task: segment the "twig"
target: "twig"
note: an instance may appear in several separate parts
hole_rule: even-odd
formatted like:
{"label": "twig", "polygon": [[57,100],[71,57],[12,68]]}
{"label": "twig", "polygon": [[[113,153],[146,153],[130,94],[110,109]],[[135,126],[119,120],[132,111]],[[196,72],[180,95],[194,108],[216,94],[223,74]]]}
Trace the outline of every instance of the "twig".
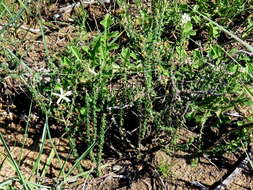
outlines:
{"label": "twig", "polygon": [[218,170],[220,169],[216,166],[216,164],[214,164],[208,156],[209,155],[203,154],[203,157],[212,165]]}
{"label": "twig", "polygon": [[253,53],[243,50],[239,50],[238,53],[242,53],[246,54],[250,56],[253,56]]}
{"label": "twig", "polygon": [[241,162],[239,164],[231,174],[217,186],[214,190],[224,190],[228,185],[232,183],[236,176],[237,176],[241,173],[243,169],[247,168],[247,165],[250,160],[253,160],[253,148],[250,148],[249,152],[248,150],[248,156],[246,155],[245,159]]}
{"label": "twig", "polygon": [[194,181],[189,183],[194,186],[199,188],[201,190],[208,190],[208,188],[204,185],[201,183],[197,181]]}
{"label": "twig", "polygon": [[152,190],[152,186],[146,181],[143,179],[140,180],[148,187],[148,190]]}
{"label": "twig", "polygon": [[[22,29],[28,31],[32,33],[37,34],[41,32],[40,29],[38,29],[27,27],[23,25],[22,25],[18,27],[18,29]],[[0,24],[0,30],[1,30],[8,24],[1,23]]]}

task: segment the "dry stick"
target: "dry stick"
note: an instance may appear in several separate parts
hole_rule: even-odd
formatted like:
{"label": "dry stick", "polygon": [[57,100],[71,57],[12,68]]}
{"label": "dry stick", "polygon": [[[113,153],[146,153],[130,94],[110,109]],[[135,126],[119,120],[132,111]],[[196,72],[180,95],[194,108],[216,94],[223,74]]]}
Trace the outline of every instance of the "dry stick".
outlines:
{"label": "dry stick", "polygon": [[236,168],[226,179],[222,181],[220,185],[219,185],[213,190],[224,190],[228,185],[232,183],[236,176],[237,176],[241,173],[243,169],[247,168],[247,165],[250,160],[253,160],[253,148],[252,146],[248,152],[248,157],[246,154],[246,158],[243,161],[239,163],[238,167],[236,167]]}
{"label": "dry stick", "polygon": [[229,36],[233,38],[237,41],[243,45],[252,53],[253,53],[253,46],[252,46],[248,43],[245,41],[244,41],[228,30],[214,21],[209,18],[203,14],[199,12],[196,9],[195,11],[196,13],[200,15],[207,20],[216,26],[225,33],[229,35]]}
{"label": "dry stick", "polygon": [[[251,147],[248,152],[248,156],[246,155],[245,159],[240,162],[239,164],[231,174],[217,186],[214,190],[225,190],[227,186],[233,182],[236,176],[240,175],[240,174],[243,170],[243,169],[247,168],[247,165],[250,160],[253,160],[253,147]],[[192,183],[190,184],[197,187],[201,190],[208,190],[208,188],[204,185],[197,181],[189,182]]]}
{"label": "dry stick", "polygon": [[[246,157],[236,168],[225,180],[221,182],[221,184],[217,186],[214,190],[224,190],[227,185],[231,183],[234,178],[239,174],[240,174],[244,167],[245,169],[249,161],[250,160],[248,159],[253,160],[253,147],[251,147],[248,152],[249,157],[246,156]],[[220,143],[224,140],[231,134],[233,133],[241,130],[244,129],[252,130],[253,128],[253,123],[249,123],[242,126],[240,126],[236,129],[234,129],[220,137],[220,138],[214,145],[210,147],[206,150],[203,152],[207,152],[206,153],[215,148],[216,145]],[[202,190],[208,190],[208,188],[204,185],[197,181],[189,182],[192,183],[190,184],[197,187]],[[204,155],[205,159],[207,156],[205,153]]]}
{"label": "dry stick", "polygon": [[[38,29],[27,27],[23,25],[22,25],[17,28],[22,29],[28,31],[32,33],[36,33],[34,34],[40,33],[40,29]],[[0,30],[1,30],[8,24],[0,23]]]}
{"label": "dry stick", "polygon": [[53,16],[54,18],[58,18],[62,16],[63,14],[70,13],[73,9],[81,6],[81,5],[85,7],[92,4],[99,3],[110,3],[110,0],[81,0],[83,1],[73,3],[65,7],[63,7],[59,9],[59,13],[58,13]]}
{"label": "dry stick", "polygon": [[199,188],[201,190],[208,190],[208,188],[204,185],[201,183],[197,181],[194,181],[189,183],[194,186]]}

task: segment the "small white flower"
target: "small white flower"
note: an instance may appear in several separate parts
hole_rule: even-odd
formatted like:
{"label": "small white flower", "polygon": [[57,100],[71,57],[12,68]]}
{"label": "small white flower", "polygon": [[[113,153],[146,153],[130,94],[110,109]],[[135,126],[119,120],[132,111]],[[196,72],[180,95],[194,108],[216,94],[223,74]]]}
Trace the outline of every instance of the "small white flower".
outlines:
{"label": "small white flower", "polygon": [[181,22],[182,25],[186,24],[186,23],[191,21],[191,17],[186,13],[185,13],[182,15]]}
{"label": "small white flower", "polygon": [[65,100],[66,102],[70,102],[70,99],[66,97],[69,96],[72,94],[72,91],[70,91],[64,92],[62,88],[60,88],[60,94],[56,93],[53,93],[51,94],[59,97],[58,101],[57,99],[57,104],[58,104],[62,101],[60,100]]}

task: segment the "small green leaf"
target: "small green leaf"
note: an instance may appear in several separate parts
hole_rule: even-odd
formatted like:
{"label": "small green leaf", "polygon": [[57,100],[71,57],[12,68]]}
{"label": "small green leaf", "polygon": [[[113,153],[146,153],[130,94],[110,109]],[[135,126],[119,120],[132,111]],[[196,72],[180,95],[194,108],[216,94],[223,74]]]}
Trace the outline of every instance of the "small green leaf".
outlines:
{"label": "small green leaf", "polygon": [[209,32],[210,36],[214,37],[212,38],[217,38],[219,35],[220,31],[218,27],[211,23],[208,23],[207,25],[209,28]]}
{"label": "small green leaf", "polygon": [[70,46],[69,48],[71,52],[75,57],[78,61],[81,61],[81,53],[80,53],[78,48],[73,46]]}
{"label": "small green leaf", "polygon": [[116,50],[120,47],[119,46],[118,44],[112,44],[108,47],[108,51],[112,50]]}
{"label": "small green leaf", "polygon": [[85,115],[87,112],[86,108],[82,107],[80,110],[80,113],[83,115]]}
{"label": "small green leaf", "polygon": [[128,60],[130,56],[130,52],[129,48],[123,48],[121,52],[121,54],[122,58],[126,60],[127,58]]}
{"label": "small green leaf", "polygon": [[110,14],[106,14],[105,17],[100,23],[104,28],[106,30],[108,30],[111,25],[113,22],[113,21]]}
{"label": "small green leaf", "polygon": [[99,48],[101,44],[101,39],[99,35],[96,39],[95,37],[94,44],[94,46],[90,53],[92,59],[95,59],[95,56],[98,51]]}
{"label": "small green leaf", "polygon": [[217,59],[223,56],[223,52],[221,48],[219,46],[215,45],[214,45],[210,47],[210,51],[209,52],[210,56],[214,59]]}
{"label": "small green leaf", "polygon": [[186,22],[188,23],[184,24],[183,31],[183,35],[184,37],[188,37],[196,35],[196,33],[193,29],[192,23],[190,22]]}

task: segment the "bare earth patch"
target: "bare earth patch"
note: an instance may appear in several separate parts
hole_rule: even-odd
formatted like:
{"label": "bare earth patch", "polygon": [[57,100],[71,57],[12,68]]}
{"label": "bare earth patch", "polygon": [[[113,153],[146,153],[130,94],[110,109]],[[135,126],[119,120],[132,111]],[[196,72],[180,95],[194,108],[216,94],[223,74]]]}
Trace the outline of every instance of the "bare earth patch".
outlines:
{"label": "bare earth patch", "polygon": [[[143,167],[139,165],[133,173],[134,167],[130,161],[108,160],[105,168],[103,170],[104,174],[100,177],[89,179],[81,177],[68,181],[65,187],[69,189],[81,189],[84,187],[91,190],[96,189],[100,190],[105,189],[119,189],[123,190],[128,189],[147,190],[152,188],[161,189],[200,189],[196,185],[197,182],[202,184],[208,188],[213,188],[219,184],[224,178],[238,163],[242,156],[237,154],[226,154],[216,159],[201,157],[196,167],[189,163],[189,154],[185,152],[179,151],[169,155],[162,151],[159,151],[155,153],[152,165],[158,167],[163,164],[168,166],[167,176],[157,176],[155,169],[152,175],[145,175],[139,178],[134,179],[132,175]],[[10,147],[11,152],[15,159],[20,165],[21,172],[32,181],[36,182],[40,182],[45,185],[57,185],[55,180],[61,170],[61,167],[64,161],[68,156],[70,151],[67,140],[61,137],[51,138],[59,155],[59,160],[55,154],[52,160],[48,163],[48,158],[52,150],[51,142],[48,139],[45,144],[45,149],[40,157],[41,166],[40,170],[47,168],[46,174],[43,178],[39,177],[32,173],[35,162],[39,155],[39,140],[35,133],[40,133],[39,127],[43,128],[43,122],[39,121],[34,121],[34,125],[28,127],[28,137],[24,137],[24,131],[25,125],[19,118],[15,111],[21,107],[7,105],[2,99],[0,106],[1,110],[0,119],[0,130]],[[253,189],[252,177],[249,170],[244,170],[241,174],[237,176],[233,182],[229,185],[229,189],[233,190],[242,189]],[[11,177],[15,177],[15,172],[6,156],[6,152],[2,144],[0,150],[1,153],[0,160],[1,165],[0,170],[0,181],[3,181]],[[83,160],[82,165],[87,171],[95,166],[88,160]],[[65,174],[73,165],[73,160],[70,158],[65,164]],[[187,131],[183,130],[180,132],[185,138]],[[77,170],[72,173],[78,175]],[[188,138],[193,134],[188,133]],[[18,184],[12,184],[18,186]]]}

